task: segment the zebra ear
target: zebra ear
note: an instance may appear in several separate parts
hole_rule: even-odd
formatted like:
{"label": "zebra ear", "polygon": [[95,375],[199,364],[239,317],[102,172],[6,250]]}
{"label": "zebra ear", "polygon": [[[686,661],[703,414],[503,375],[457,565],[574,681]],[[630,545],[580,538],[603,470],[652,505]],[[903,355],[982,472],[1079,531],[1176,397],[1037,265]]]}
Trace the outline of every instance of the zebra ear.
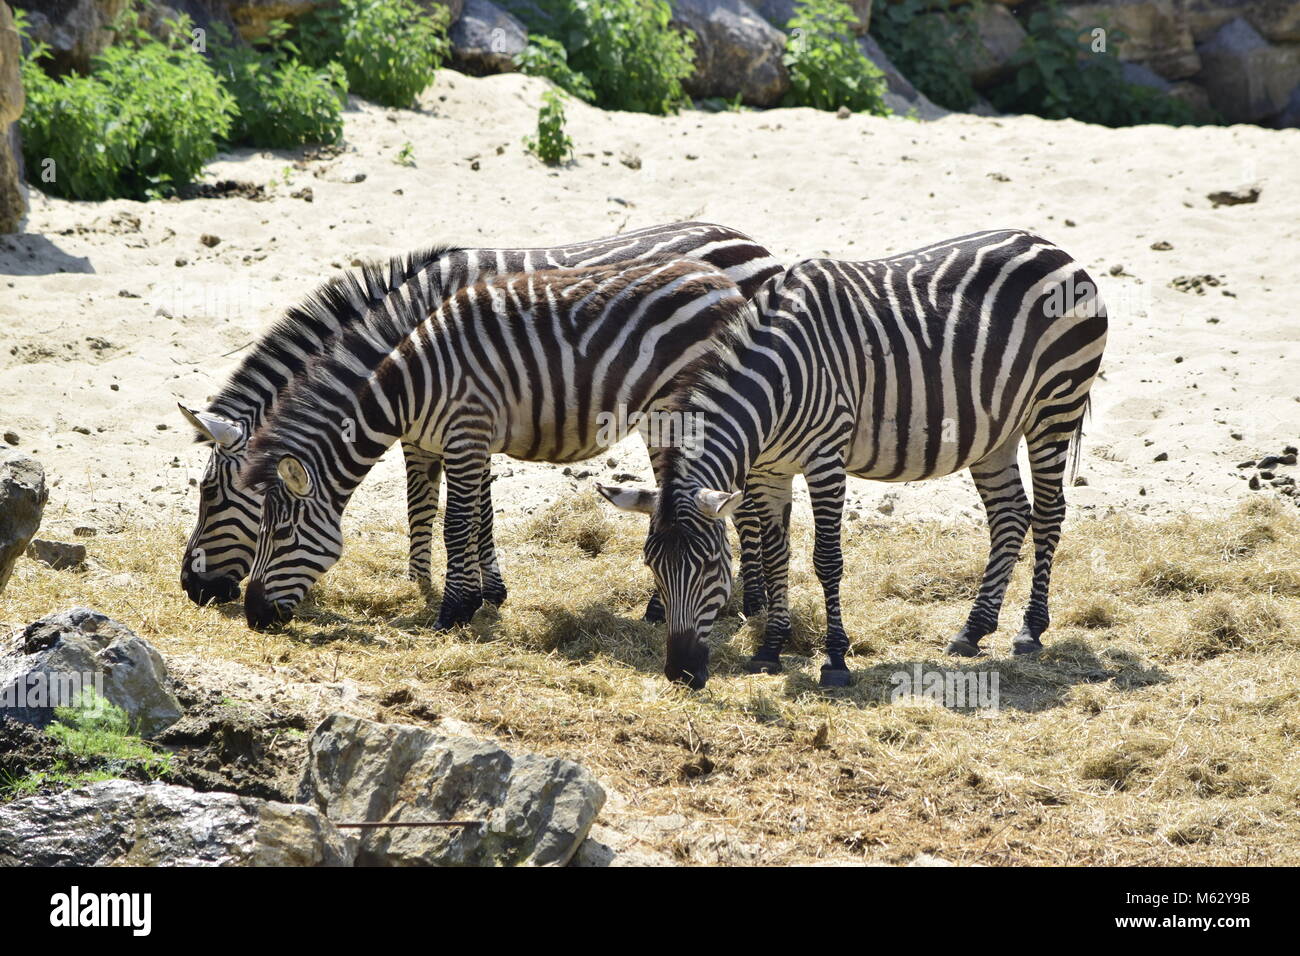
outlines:
{"label": "zebra ear", "polygon": [[620,509],[644,514],[653,514],[658,503],[659,495],[658,490],[651,490],[626,487],[608,486],[597,483],[596,488],[600,494]]}
{"label": "zebra ear", "polygon": [[698,506],[705,514],[721,519],[729,518],[739,505],[742,497],[740,492],[727,492],[702,488],[696,492],[695,499]]}
{"label": "zebra ear", "polygon": [[210,441],[225,447],[231,447],[239,441],[243,433],[242,427],[220,416],[205,412],[196,412],[178,403],[178,407],[185,419],[198,431],[201,441]]}
{"label": "zebra ear", "polygon": [[291,493],[298,497],[305,497],[310,493],[312,483],[309,475],[300,461],[292,456],[286,456],[281,458],[277,466],[277,474]]}

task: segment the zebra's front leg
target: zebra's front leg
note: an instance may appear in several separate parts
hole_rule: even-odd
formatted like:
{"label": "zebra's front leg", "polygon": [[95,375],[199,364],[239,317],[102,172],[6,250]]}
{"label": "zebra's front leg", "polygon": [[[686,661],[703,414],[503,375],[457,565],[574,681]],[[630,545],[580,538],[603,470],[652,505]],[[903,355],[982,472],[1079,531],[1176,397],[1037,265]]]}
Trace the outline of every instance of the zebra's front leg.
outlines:
{"label": "zebra's front leg", "polygon": [[762,612],[767,607],[767,590],[762,554],[762,534],[760,512],[747,489],[740,505],[733,518],[739,545],[741,574],[743,589],[743,612],[746,617],[752,617]]}
{"label": "zebra's front leg", "polygon": [[485,471],[480,502],[480,518],[478,534],[478,548],[482,595],[485,602],[500,607],[507,599],[507,589],[500,570],[495,546],[493,525],[494,511],[491,489],[493,478],[489,468]]}
{"label": "zebra's front leg", "polygon": [[432,573],[432,546],[433,528],[438,508],[439,486],[443,464],[439,457],[411,443],[402,442],[406,470],[409,543],[408,577],[419,584],[422,591],[428,592]]}
{"label": "zebra's front leg", "polygon": [[1028,444],[1033,492],[1032,526],[1035,549],[1035,561],[1031,592],[1021,630],[1013,640],[1012,648],[1015,655],[1036,653],[1042,649],[1041,636],[1049,626],[1048,597],[1053,559],[1066,509],[1063,484],[1069,446],[1069,437],[1075,426],[1058,424],[1044,436],[1030,436]]}
{"label": "zebra's front leg", "polygon": [[443,630],[469,623],[482,604],[482,577],[479,565],[479,532],[482,509],[481,500],[488,464],[487,454],[482,448],[457,451],[456,457],[446,456],[444,465],[447,483],[447,505],[444,520],[444,534],[447,556],[447,569],[442,601],[434,629]]}
{"label": "zebra's front leg", "polygon": [[815,537],[814,550],[814,567],[824,592],[827,626],[825,641],[826,662],[821,668],[819,684],[824,687],[842,687],[850,685],[850,675],[845,658],[849,648],[849,640],[841,620],[840,585],[843,568],[841,537],[846,478],[842,464],[838,459],[819,462],[805,471],[814,518]]}
{"label": "zebra's front leg", "polygon": [[979,640],[997,629],[1000,608],[1030,520],[1030,507],[1024,491],[1016,458],[1020,440],[1018,436],[970,468],[971,473],[985,508],[989,526],[990,551],[979,592],[965,624],[948,645],[947,653],[956,656],[971,657],[980,653]]}
{"label": "zebra's front leg", "polygon": [[788,530],[791,507],[791,476],[751,476],[746,490],[753,494],[756,510],[760,518],[762,553],[768,599],[768,608],[763,639],[758,649],[745,666],[749,673],[781,673],[780,654],[791,633],[791,623],[788,600],[789,537]]}

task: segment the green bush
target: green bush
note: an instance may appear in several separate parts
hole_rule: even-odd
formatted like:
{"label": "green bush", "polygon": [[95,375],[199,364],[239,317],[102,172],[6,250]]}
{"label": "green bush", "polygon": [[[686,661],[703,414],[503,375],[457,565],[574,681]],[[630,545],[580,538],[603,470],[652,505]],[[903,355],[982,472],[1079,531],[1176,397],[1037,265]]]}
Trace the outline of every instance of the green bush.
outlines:
{"label": "green bush", "polygon": [[870,31],[895,67],[921,92],[936,104],[952,110],[966,110],[974,103],[977,95],[968,76],[968,50],[972,42],[970,14],[967,7],[952,9],[950,0],[898,0],[881,4],[873,9]]}
{"label": "green bush", "polygon": [[548,78],[562,89],[584,101],[592,102],[596,95],[587,76],[572,69],[569,65],[565,48],[557,39],[539,34],[531,34],[526,48],[515,58],[521,73]]}
{"label": "green bush", "polygon": [[448,8],[439,5],[427,11],[412,0],[342,0],[337,7],[320,8],[298,23],[296,44],[309,64],[320,68],[333,61],[342,65],[353,93],[386,106],[410,108],[420,93],[429,86],[449,47],[447,38]]}
{"label": "green bush", "polygon": [[[987,92],[991,103],[1004,112],[1029,113],[1053,119],[1070,118],[1114,127],[1150,123],[1185,125],[1199,121],[1190,105],[1171,98],[1157,90],[1125,82],[1120,61],[1113,55],[1095,53],[1081,38],[1079,29],[1062,13],[1054,0],[1050,0],[1033,12],[1028,21],[1026,41],[1012,60],[1013,77]],[[1112,46],[1122,41],[1123,36],[1112,29],[1107,40]]]}
{"label": "green bush", "polygon": [[572,153],[573,142],[565,131],[566,116],[563,108],[562,95],[549,89],[543,96],[543,102],[538,114],[537,136],[525,139],[525,147],[549,165],[557,165]]}
{"label": "green bush", "polygon": [[851,31],[855,17],[852,10],[840,0],[801,0],[787,25],[788,34],[784,59],[790,75],[790,89],[785,98],[785,105],[813,107],[826,110],[836,110],[842,106],[886,116],[889,111],[884,103],[885,78],[879,69],[861,52]]}
{"label": "green bush", "polygon": [[310,143],[336,143],[341,139],[343,130],[341,111],[346,100],[347,78],[341,65],[331,61],[318,70],[303,64],[296,57],[297,49],[282,38],[287,26],[281,21],[270,30],[267,44],[257,48],[232,43],[228,31],[217,24],[218,38],[213,47],[213,67],[237,103],[237,112],[230,135],[231,143],[273,148],[288,148]]}
{"label": "green bush", "polygon": [[671,9],[666,0],[534,0],[538,15],[531,16],[528,10],[519,11],[532,37],[547,36],[561,43],[567,54],[566,69],[585,76],[595,96],[595,103],[603,108],[658,114],[671,113],[688,101],[680,83],[693,72],[693,46],[684,34],[670,27]]}
{"label": "green bush", "polygon": [[[20,66],[28,103],[20,120],[24,154],[32,182],[51,193],[77,199],[102,200],[116,197],[142,199],[169,194],[195,177],[229,134],[236,106],[201,54],[187,46],[190,26],[186,17],[173,24],[174,45],[163,44],[132,25],[121,28],[116,42],[95,59],[90,76],[72,75],[56,80],[46,75],[39,64],[49,54],[46,45],[35,42]],[[20,29],[26,32],[25,19],[20,12]]]}

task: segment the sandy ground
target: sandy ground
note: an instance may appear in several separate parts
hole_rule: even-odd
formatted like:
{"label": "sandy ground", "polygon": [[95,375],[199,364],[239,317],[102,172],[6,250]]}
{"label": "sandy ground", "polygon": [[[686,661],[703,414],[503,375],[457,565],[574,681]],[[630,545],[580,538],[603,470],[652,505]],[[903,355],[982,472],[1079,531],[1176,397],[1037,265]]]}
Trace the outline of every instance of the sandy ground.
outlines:
{"label": "sandy ground", "polygon": [[[1059,242],[1097,276],[1111,311],[1111,337],[1082,459],[1087,486],[1072,489],[1071,504],[1079,511],[1214,512],[1250,492],[1235,464],[1300,440],[1300,175],[1300,132],[1251,128],[1109,130],[1077,123],[955,115],[931,123],[796,110],[658,118],[568,106],[577,160],[556,171],[523,151],[544,83],[518,75],[474,79],[444,71],[413,113],[353,102],[340,155],[304,160],[300,153],[236,152],[213,162],[206,178],[259,183],[270,198],[91,203],[54,200],[35,192],[27,234],[0,238],[0,429],[44,463],[52,488],[45,533],[55,537],[85,523],[107,532],[133,521],[192,519],[205,450],[192,445],[174,404],[203,405],[263,328],[325,278],[361,258],[386,256],[436,242],[484,245],[550,245],[678,219],[710,219],[745,230],[790,261],[817,255],[865,260],[987,227],[1024,227]],[[850,509],[865,517],[980,516],[979,503],[967,476],[913,485],[850,482]],[[577,483],[553,466],[499,462],[496,504],[509,519],[564,495]],[[394,452],[358,493],[353,514],[404,514],[399,460]],[[650,474],[640,446],[632,442],[574,472]],[[1206,194],[1251,184],[1263,187],[1258,203],[1213,208]],[[1170,286],[1177,277],[1208,275],[1220,283],[1185,292]],[[395,161],[409,142],[415,167]],[[314,201],[293,197],[308,186]]]}

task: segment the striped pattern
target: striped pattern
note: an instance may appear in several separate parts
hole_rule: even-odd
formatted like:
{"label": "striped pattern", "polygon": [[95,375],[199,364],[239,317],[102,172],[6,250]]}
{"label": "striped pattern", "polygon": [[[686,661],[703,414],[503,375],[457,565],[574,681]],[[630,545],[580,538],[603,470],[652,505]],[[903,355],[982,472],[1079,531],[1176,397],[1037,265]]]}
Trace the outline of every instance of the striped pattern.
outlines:
{"label": "striped pattern", "polygon": [[[714,536],[708,558],[697,499],[702,491],[743,488],[759,511],[769,608],[764,639],[749,669],[775,673],[790,630],[787,589],[788,529],[793,474],[806,475],[815,521],[814,564],[825,595],[827,618],[825,684],[845,684],[848,642],[840,614],[841,526],[846,474],[887,481],[915,481],[969,468],[987,510],[992,546],[982,585],[967,622],[948,648],[952,654],[974,655],[982,637],[995,630],[1005,590],[1027,530],[1032,527],[1036,555],[1032,592],[1015,651],[1035,651],[1049,622],[1047,599],[1052,560],[1065,510],[1063,481],[1071,440],[1076,441],[1106,339],[1106,311],[1089,276],[1065,252],[1043,239],[1021,231],[990,231],[954,239],[886,259],[863,262],[807,260],[759,290],[757,319],[734,329],[710,355],[692,368],[674,404],[705,415],[704,453],[691,459],[670,450],[659,462],[661,494],[647,502],[624,489],[604,489],[617,505],[653,511],[651,539],[669,535],[699,543],[647,554],[674,620],[676,603],[698,601],[673,581],[692,581],[688,589],[712,586],[704,566],[719,559]],[[670,656],[704,658],[708,625],[686,620],[670,636]],[[1027,447],[1035,494],[1032,508],[1024,492],[1016,459],[1022,439]]]}
{"label": "striped pattern", "polygon": [[317,367],[283,399],[255,440],[243,484],[266,491],[259,540],[245,603],[249,624],[257,629],[290,615],[310,587],[339,557],[341,514],[356,487],[388,447],[401,438],[441,460],[448,487],[444,530],[449,564],[437,627],[467,623],[481,604],[487,580],[481,550],[491,454],[502,453],[521,459],[562,462],[588,459],[621,438],[605,415],[653,409],[670,394],[676,374],[703,353],[717,331],[751,309],[741,288],[720,270],[702,261],[676,258],[590,269],[514,273],[478,283],[452,295],[383,357],[366,353],[412,324],[398,315],[382,329],[377,322],[345,337],[330,359]]}
{"label": "striped pattern", "polygon": [[[734,229],[706,223],[679,222],[592,241],[549,248],[495,249],[435,248],[331,280],[272,327],[246,357],[204,414],[228,425],[220,442],[203,432],[197,437],[214,448],[200,486],[199,515],[182,560],[181,582],[196,603],[234,600],[251,565],[262,511],[261,495],[239,486],[235,478],[247,462],[248,441],[273,410],[287,388],[330,353],[345,333],[373,324],[382,338],[360,338],[359,345],[381,356],[448,295],[491,275],[676,256],[691,256],[714,265],[735,281],[747,298],[782,267],[765,249]],[[403,443],[406,466],[410,536],[409,576],[416,581],[427,582],[431,569],[431,545],[442,463],[412,443]],[[762,604],[761,576],[756,557],[750,558],[748,602]],[[485,596],[498,604],[506,595],[498,573],[490,570]],[[482,535],[485,565],[496,567],[489,526]],[[742,554],[757,554],[757,534],[749,531],[742,542]],[[490,526],[492,508],[488,500],[481,521]]]}

